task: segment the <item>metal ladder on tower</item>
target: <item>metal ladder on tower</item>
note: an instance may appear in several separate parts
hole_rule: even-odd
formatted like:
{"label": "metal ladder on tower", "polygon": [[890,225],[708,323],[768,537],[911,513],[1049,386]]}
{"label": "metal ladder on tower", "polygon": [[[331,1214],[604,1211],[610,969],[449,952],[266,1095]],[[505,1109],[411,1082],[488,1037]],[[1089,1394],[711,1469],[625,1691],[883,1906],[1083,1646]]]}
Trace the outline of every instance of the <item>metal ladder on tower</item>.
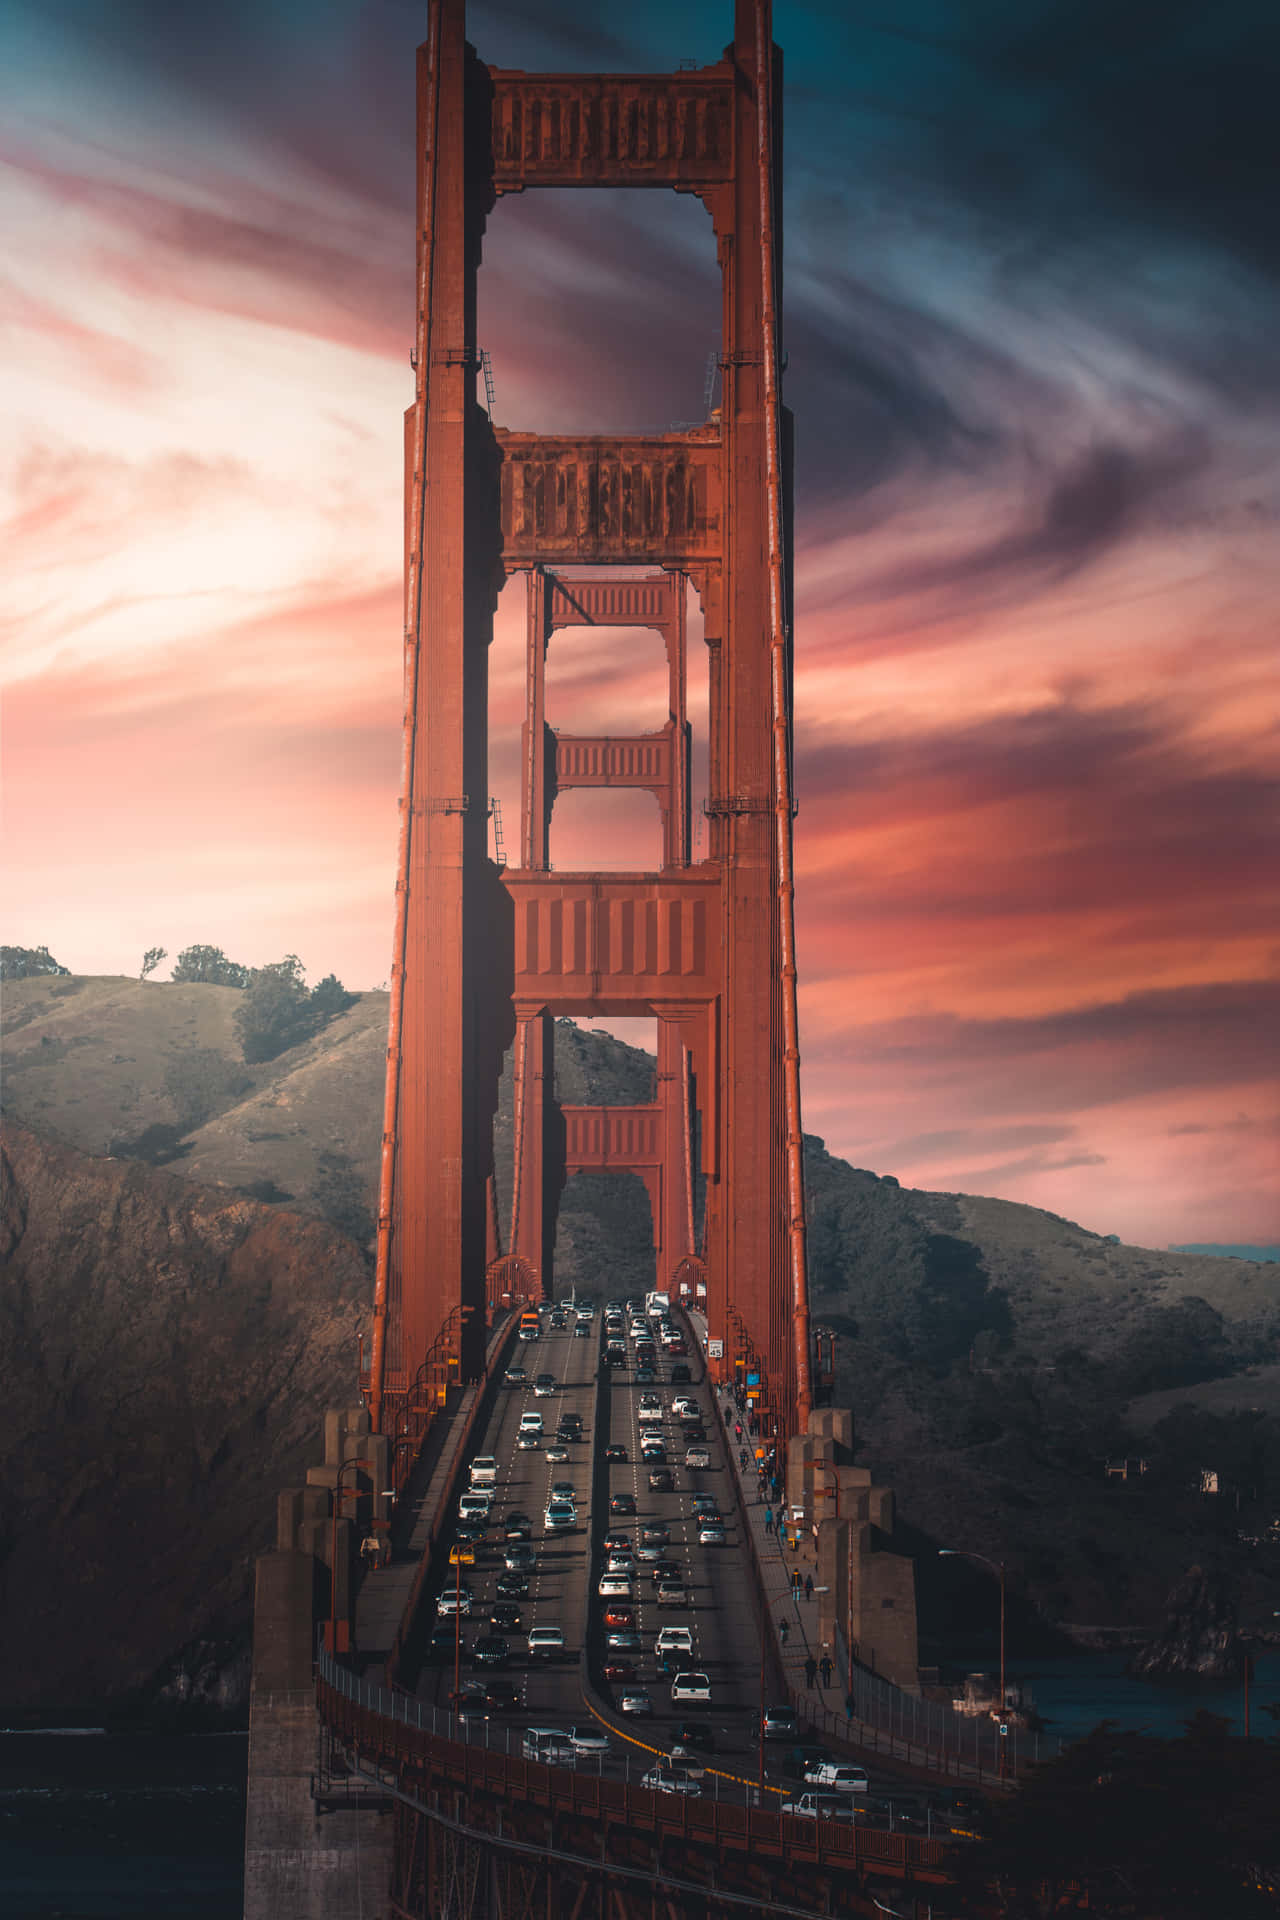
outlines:
{"label": "metal ladder on tower", "polygon": [[494,832],[494,856],[496,865],[500,868],[506,865],[503,835],[502,818],[500,801],[495,797],[490,798],[489,811],[493,820]]}

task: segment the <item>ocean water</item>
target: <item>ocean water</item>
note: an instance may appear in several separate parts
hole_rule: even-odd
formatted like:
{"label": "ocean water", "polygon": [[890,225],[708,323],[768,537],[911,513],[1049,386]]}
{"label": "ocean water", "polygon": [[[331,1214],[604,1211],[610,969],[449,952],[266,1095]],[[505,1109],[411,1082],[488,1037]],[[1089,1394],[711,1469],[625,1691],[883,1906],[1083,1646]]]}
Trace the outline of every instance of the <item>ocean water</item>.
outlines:
{"label": "ocean water", "polygon": [[0,1732],[0,1914],[7,1920],[240,1920],[243,1904],[243,1851],[247,1734],[184,1735],[111,1731],[90,1727]]}
{"label": "ocean water", "polygon": [[[1009,1660],[1008,1675],[1027,1684],[1047,1732],[1069,1742],[1086,1734],[1105,1719],[1123,1728],[1169,1738],[1178,1738],[1196,1712],[1206,1711],[1228,1720],[1237,1734],[1244,1731],[1244,1689],[1157,1684],[1124,1673],[1125,1655],[1117,1653],[1091,1653],[1065,1657]],[[1253,1737],[1273,1738],[1280,1734],[1280,1722],[1266,1709],[1280,1706],[1280,1653],[1272,1651],[1256,1656],[1250,1687],[1250,1730]],[[990,1657],[981,1665],[990,1672]]]}

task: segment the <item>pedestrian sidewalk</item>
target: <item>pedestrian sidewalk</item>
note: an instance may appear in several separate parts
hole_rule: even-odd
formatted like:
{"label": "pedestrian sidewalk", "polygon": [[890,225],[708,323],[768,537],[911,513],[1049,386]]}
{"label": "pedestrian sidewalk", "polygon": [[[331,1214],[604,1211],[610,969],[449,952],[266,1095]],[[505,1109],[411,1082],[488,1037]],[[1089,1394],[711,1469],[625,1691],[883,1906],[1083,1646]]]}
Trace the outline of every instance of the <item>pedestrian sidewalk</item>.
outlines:
{"label": "pedestrian sidewalk", "polygon": [[445,1507],[471,1427],[473,1410],[486,1389],[513,1328],[509,1316],[490,1335],[484,1378],[457,1391],[432,1423],[408,1485],[397,1504],[391,1531],[392,1558],[388,1564],[362,1574],[355,1602],[354,1633],[357,1672],[364,1674],[385,1662],[395,1643],[422,1566],[448,1517]]}
{"label": "pedestrian sidewalk", "polygon": [[[806,1600],[802,1592],[792,1593],[791,1572],[798,1569],[802,1580],[816,1571],[816,1556],[811,1539],[803,1536],[797,1550],[781,1550],[775,1525],[786,1504],[759,1495],[753,1450],[760,1443],[749,1436],[745,1421],[742,1441],[736,1439],[733,1426],[741,1418],[729,1394],[719,1396],[720,1415],[724,1424],[729,1464],[738,1494],[738,1502],[753,1543],[772,1627],[776,1656],[790,1694],[799,1697],[809,1693],[833,1707],[844,1702],[838,1674],[833,1672],[831,1686],[822,1690],[820,1672],[811,1690],[806,1679],[806,1660],[820,1661],[823,1651],[818,1636],[819,1607],[816,1599]],[[766,1534],[766,1511],[773,1507],[775,1531]],[[744,1446],[749,1452],[746,1471],[739,1467],[738,1454]],[[780,1627],[785,1620],[788,1629],[784,1646]]]}

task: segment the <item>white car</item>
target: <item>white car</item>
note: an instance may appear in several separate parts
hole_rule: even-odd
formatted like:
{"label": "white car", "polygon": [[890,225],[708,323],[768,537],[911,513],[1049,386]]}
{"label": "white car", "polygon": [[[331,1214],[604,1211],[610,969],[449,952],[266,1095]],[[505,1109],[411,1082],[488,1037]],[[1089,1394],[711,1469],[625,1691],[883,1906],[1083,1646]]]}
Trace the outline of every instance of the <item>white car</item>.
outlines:
{"label": "white car", "polygon": [[634,1600],[634,1589],[632,1581],[627,1575],[620,1573],[605,1573],[599,1579],[597,1589],[598,1597]]}
{"label": "white car", "polygon": [[564,1634],[562,1628],[541,1626],[530,1629],[527,1639],[527,1647],[530,1657],[549,1657],[561,1655],[565,1652]]}
{"label": "white car", "polygon": [[618,1701],[619,1711],[625,1714],[643,1716],[650,1716],[653,1711],[652,1702],[648,1692],[641,1688],[631,1688],[621,1694]]}
{"label": "white car", "polygon": [[606,1574],[619,1574],[629,1579],[633,1578],[636,1570],[636,1556],[629,1550],[612,1551],[608,1557],[605,1570]]}
{"label": "white car", "polygon": [[627,1652],[638,1651],[643,1645],[642,1636],[634,1630],[622,1629],[610,1629],[606,1634],[606,1647],[613,1651]]}
{"label": "white car", "polygon": [[706,1446],[695,1445],[689,1447],[686,1451],[684,1464],[687,1469],[704,1469],[709,1468],[711,1463],[709,1450]]}
{"label": "white car", "polygon": [[682,1701],[694,1701],[710,1705],[711,1697],[711,1689],[708,1675],[700,1672],[684,1672],[676,1675],[671,1682],[671,1698],[673,1702]]}
{"label": "white car", "polygon": [[494,1456],[475,1456],[469,1465],[469,1478],[472,1489],[480,1489],[497,1487],[498,1463]]}
{"label": "white car", "polygon": [[721,1522],[706,1522],[699,1526],[698,1537],[698,1544],[705,1546],[724,1546],[727,1541],[726,1530]]}
{"label": "white car", "polygon": [[672,1402],[672,1412],[678,1418],[686,1414],[693,1416],[698,1416],[700,1411],[697,1402],[691,1396],[681,1395],[674,1398]]}
{"label": "white car", "polygon": [[565,1500],[553,1500],[547,1504],[544,1516],[544,1527],[549,1532],[566,1532],[574,1529],[577,1524],[576,1508],[572,1502]]}
{"label": "white car", "polygon": [[569,1731],[569,1737],[576,1753],[606,1756],[610,1751],[610,1744],[606,1734],[597,1726],[590,1723],[584,1726],[572,1726]]}
{"label": "white car", "polygon": [[661,1629],[656,1637],[655,1650],[658,1655],[669,1652],[683,1652],[691,1654],[693,1650],[693,1639],[692,1630],[687,1627],[668,1626]]}
{"label": "white car", "polygon": [[469,1616],[472,1610],[472,1596],[469,1588],[465,1585],[458,1588],[447,1588],[437,1597],[436,1608],[437,1614],[442,1617]]}
{"label": "white car", "polygon": [[700,1784],[684,1770],[658,1764],[644,1774],[641,1784],[648,1790],[693,1797],[699,1796],[702,1790]]}
{"label": "white car", "polygon": [[527,1410],[521,1414],[520,1429],[522,1433],[529,1432],[541,1435],[544,1425],[542,1413],[536,1410]]}

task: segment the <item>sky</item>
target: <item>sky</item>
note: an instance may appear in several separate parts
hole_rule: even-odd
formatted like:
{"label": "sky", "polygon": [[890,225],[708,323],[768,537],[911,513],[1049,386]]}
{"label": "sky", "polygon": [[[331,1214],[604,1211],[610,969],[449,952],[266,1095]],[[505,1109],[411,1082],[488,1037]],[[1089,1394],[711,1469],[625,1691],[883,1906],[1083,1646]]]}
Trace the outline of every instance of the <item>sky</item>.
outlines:
{"label": "sky", "polygon": [[[786,55],[786,400],[796,414],[796,864],[804,1125],[853,1163],[922,1187],[1021,1200],[1142,1245],[1279,1239],[1276,613],[1280,583],[1280,237],[1274,88],[1280,21],[1272,0],[777,0],[773,30]],[[298,953],[311,972],[370,989],[389,975],[400,721],[401,417],[413,394],[413,57],[426,9],[394,0],[228,0],[213,13],[151,0],[0,0],[0,524],[5,942],[46,945],[76,973],[136,973],[145,948],[210,941],[250,966]],[[500,202],[487,227],[479,320],[503,426],[617,431],[701,419],[720,306],[710,218],[688,195],[527,193]],[[489,3],[469,8],[469,37],[495,66],[641,72],[715,60],[733,33],[731,1]],[[552,650],[551,722],[625,732],[665,721],[665,679],[656,638],[563,635]],[[643,795],[557,805],[552,853],[559,868],[656,865],[657,812]],[[519,583],[501,599],[492,662],[493,791],[518,839]],[[693,716],[706,709],[702,648],[694,646]]]}

